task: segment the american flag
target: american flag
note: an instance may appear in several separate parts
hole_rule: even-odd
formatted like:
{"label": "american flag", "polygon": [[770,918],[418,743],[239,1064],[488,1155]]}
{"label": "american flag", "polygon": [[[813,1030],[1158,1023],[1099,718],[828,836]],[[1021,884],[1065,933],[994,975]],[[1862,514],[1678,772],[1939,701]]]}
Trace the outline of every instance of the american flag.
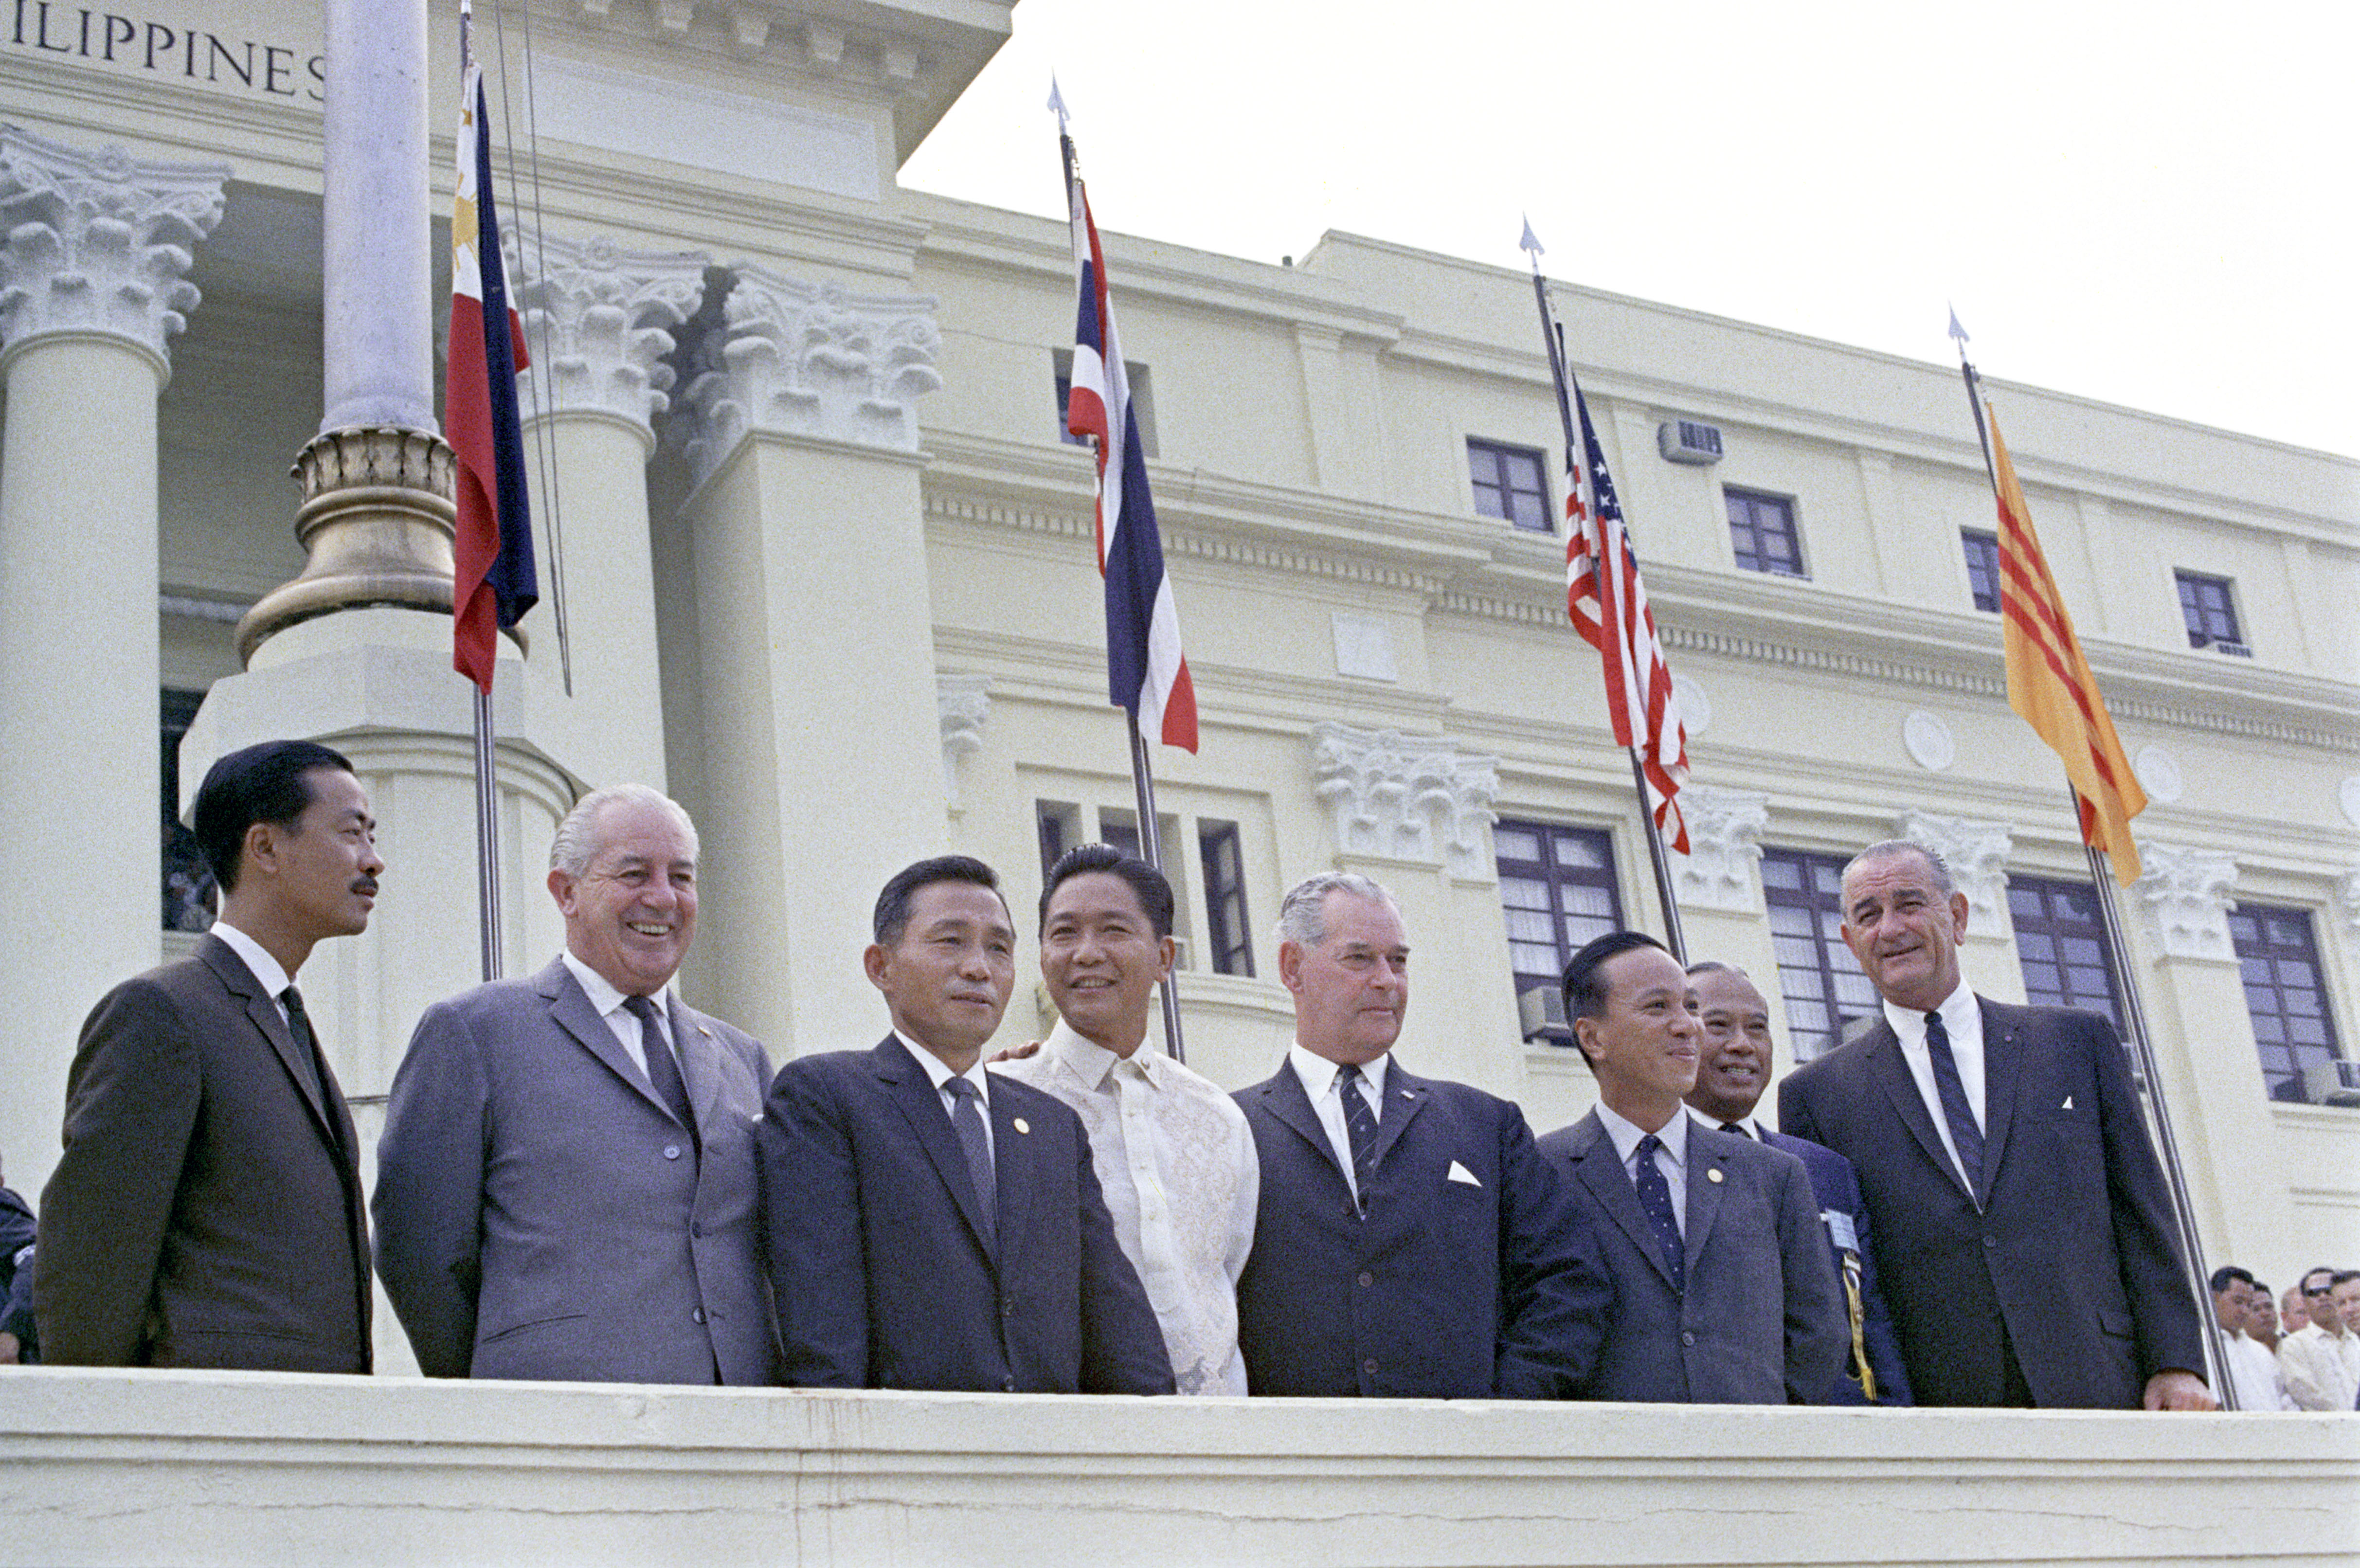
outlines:
{"label": "american flag", "polygon": [[453,225],[453,279],[443,425],[455,458],[453,666],[488,695],[493,686],[498,630],[512,627],[538,600],[516,377],[527,365],[522,334],[508,299],[492,194],[486,93],[469,45],[468,6],[463,4],[461,107]]}
{"label": "american flag", "polygon": [[1583,451],[1568,454],[1568,609],[1576,629],[1601,655],[1607,705],[1618,743],[1636,751],[1646,786],[1648,807],[1666,840],[1681,854],[1689,852],[1689,838],[1676,798],[1688,773],[1685,731],[1672,682],[1603,455],[1578,383],[1570,388]]}
{"label": "american flag", "polygon": [[1061,131],[1078,285],[1078,313],[1067,412],[1069,432],[1092,441],[1098,456],[1096,531],[1098,562],[1105,583],[1110,702],[1131,711],[1142,733],[1194,753],[1199,745],[1196,700],[1182,645],[1172,585],[1167,578],[1127,375],[1110,305],[1102,251],[1069,137]]}

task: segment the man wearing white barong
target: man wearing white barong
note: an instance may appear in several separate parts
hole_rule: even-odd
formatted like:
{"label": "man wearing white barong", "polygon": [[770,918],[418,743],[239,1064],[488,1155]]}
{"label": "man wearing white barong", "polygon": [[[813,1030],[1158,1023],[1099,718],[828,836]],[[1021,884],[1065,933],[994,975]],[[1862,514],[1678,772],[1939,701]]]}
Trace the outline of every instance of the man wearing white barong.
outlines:
{"label": "man wearing white barong", "polygon": [[1065,855],[1050,871],[1041,905],[1041,972],[1061,1020],[1038,1049],[993,1062],[993,1069],[1050,1093],[1076,1111],[1089,1135],[1095,1169],[1121,1247],[1142,1279],[1164,1335],[1179,1394],[1244,1396],[1248,1388],[1237,1342],[1236,1283],[1253,1239],[1258,1188],[1258,1159],[1244,1117],[1227,1092],[1147,1043],[1150,1000],[1174,961],[1173,893],[1161,872],[1107,845],[1085,845]]}

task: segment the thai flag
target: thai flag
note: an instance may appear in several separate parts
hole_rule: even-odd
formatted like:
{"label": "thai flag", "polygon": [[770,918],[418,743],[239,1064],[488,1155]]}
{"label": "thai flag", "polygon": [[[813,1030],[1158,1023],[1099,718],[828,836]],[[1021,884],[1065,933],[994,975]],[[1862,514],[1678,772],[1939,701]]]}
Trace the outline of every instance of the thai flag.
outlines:
{"label": "thai flag", "polygon": [[1069,432],[1094,442],[1098,478],[1096,532],[1098,562],[1105,582],[1110,702],[1131,710],[1142,732],[1194,753],[1199,741],[1196,704],[1153,510],[1123,360],[1109,304],[1101,246],[1075,163],[1072,141],[1062,134],[1080,301],[1066,415]]}
{"label": "thai flag", "polygon": [[489,146],[483,133],[487,105],[479,69],[472,58],[462,16],[462,110],[458,134],[450,331],[443,423],[455,461],[453,666],[486,695],[493,689],[498,629],[510,628],[537,602],[538,593],[517,393],[517,374],[528,365],[520,326],[509,303],[492,195]]}
{"label": "thai flag", "polygon": [[1680,854],[1690,852],[1689,838],[1676,796],[1688,775],[1684,727],[1676,694],[1604,456],[1577,382],[1570,387],[1583,451],[1568,455],[1568,609],[1576,629],[1601,655],[1607,706],[1617,742],[1636,751],[1646,784],[1647,805],[1660,831]]}

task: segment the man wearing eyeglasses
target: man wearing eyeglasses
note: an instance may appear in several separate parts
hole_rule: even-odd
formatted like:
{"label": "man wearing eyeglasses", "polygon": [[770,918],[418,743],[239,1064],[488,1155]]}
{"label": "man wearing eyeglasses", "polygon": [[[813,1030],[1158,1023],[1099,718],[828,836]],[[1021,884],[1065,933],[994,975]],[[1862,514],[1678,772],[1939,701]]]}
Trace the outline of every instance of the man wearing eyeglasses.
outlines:
{"label": "man wearing eyeglasses", "polygon": [[2311,1319],[2308,1326],[2281,1339],[2278,1354],[2289,1394],[2301,1409],[2321,1411],[2351,1411],[2360,1392],[2360,1333],[2355,1333],[2350,1320],[2360,1315],[2360,1271],[2335,1271],[2321,1266],[2306,1273],[2299,1284]]}

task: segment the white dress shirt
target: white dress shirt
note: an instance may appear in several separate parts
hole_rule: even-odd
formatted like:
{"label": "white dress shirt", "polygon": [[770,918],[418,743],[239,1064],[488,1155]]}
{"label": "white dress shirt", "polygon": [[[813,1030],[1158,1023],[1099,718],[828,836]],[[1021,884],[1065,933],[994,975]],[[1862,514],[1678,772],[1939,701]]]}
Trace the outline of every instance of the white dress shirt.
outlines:
{"label": "white dress shirt", "polygon": [[1692,1105],[1688,1107],[1689,1114],[1698,1124],[1712,1131],[1724,1131],[1728,1125],[1733,1125],[1742,1130],[1741,1135],[1748,1136],[1755,1141],[1766,1143],[1765,1129],[1758,1115],[1750,1114],[1738,1120],[1733,1124],[1724,1124],[1722,1120],[1697,1109]]}
{"label": "white dress shirt", "polygon": [[[1295,1043],[1289,1047],[1288,1062],[1297,1076],[1326,1134],[1355,1201],[1360,1197],[1344,1108],[1338,1082],[1341,1066]],[[1361,1092],[1374,1120],[1381,1125],[1383,1113],[1383,1089],[1390,1058],[1387,1053],[1361,1066]]]}
{"label": "white dress shirt", "polygon": [[[1985,1059],[1980,1004],[1963,980],[1938,1009],[1945,1027],[1961,1086],[1979,1129],[1987,1131]],[[1927,1026],[1924,1013],[1901,1007],[1887,1000],[1883,1004],[1885,1018],[1898,1038],[1904,1057],[1939,1140],[1963,1183],[1964,1174],[1934,1076],[1926,1039]]]}
{"label": "white dress shirt", "polygon": [[2300,1409],[2347,1412],[2355,1409],[2355,1391],[2360,1389],[2360,1334],[2348,1331],[2340,1335],[2330,1335],[2315,1322],[2281,1338],[2277,1355],[2288,1392]]}
{"label": "white dress shirt", "polygon": [[239,928],[217,919],[211,928],[211,934],[222,939],[244,962],[272,1000],[284,1023],[288,1020],[287,1008],[280,994],[293,983],[277,959],[253,938]]}
{"label": "white dress shirt", "polygon": [[1181,1394],[1241,1396],[1247,1393],[1245,1366],[1237,1343],[1236,1283],[1253,1241],[1260,1174],[1255,1148],[1244,1114],[1224,1090],[1148,1045],[1125,1059],[1094,1044],[1060,1020],[1038,1054],[996,1065],[995,1070],[1049,1093],[1076,1111],[1089,1136],[1095,1170],[1120,1243],[1141,1278],[1158,1320]]}
{"label": "white dress shirt", "polygon": [[2301,1409],[2289,1394],[2275,1353],[2269,1348],[2241,1332],[2225,1338],[2228,1378],[2234,1392],[2240,1412],[2292,1410]]}
{"label": "white dress shirt", "polygon": [[[562,959],[582,987],[594,1011],[598,1014],[627,1055],[652,1087],[643,1046],[644,1034],[640,1019],[628,1009],[628,996],[569,950],[561,953]],[[666,1025],[662,1032],[668,1045],[672,1045],[675,1063],[678,1059],[672,987],[668,984],[655,998]]]}
{"label": "white dress shirt", "polygon": [[[1656,1168],[1666,1179],[1677,1227],[1685,1240],[1686,1185],[1685,1178],[1686,1143],[1689,1116],[1677,1113],[1655,1134],[1659,1146],[1654,1155]],[[1594,1108],[1625,1172],[1635,1183],[1638,1167],[1638,1146],[1648,1133],[1601,1102]]]}
{"label": "white dress shirt", "polygon": [[996,1139],[993,1132],[988,1072],[980,1059],[966,1073],[956,1073],[939,1057],[895,1031],[894,1036],[918,1062],[933,1082],[945,1114],[956,1119],[956,1097],[947,1088],[953,1078],[963,1078],[976,1087],[979,1097],[978,1110],[987,1146],[996,1158]]}

